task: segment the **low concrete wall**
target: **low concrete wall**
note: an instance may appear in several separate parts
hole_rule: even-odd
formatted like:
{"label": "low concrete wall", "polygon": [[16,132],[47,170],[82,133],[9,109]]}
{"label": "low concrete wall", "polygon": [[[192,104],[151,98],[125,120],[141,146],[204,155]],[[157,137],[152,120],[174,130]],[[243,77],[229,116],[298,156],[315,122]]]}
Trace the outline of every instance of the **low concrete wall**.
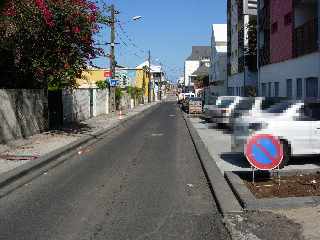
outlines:
{"label": "low concrete wall", "polygon": [[109,112],[109,105],[108,101],[109,97],[109,93],[108,90],[101,90],[97,89],[95,90],[96,94],[96,107],[95,116],[98,116],[104,114],[108,114]]}
{"label": "low concrete wall", "polygon": [[6,143],[16,139],[27,137],[46,130],[48,129],[48,121],[47,106],[48,102],[44,90],[4,89],[0,89],[0,143]]}
{"label": "low concrete wall", "polygon": [[81,89],[69,90],[64,90],[62,95],[63,109],[63,115],[64,123],[76,122],[80,122],[91,118],[97,116],[109,113],[108,106],[108,96],[109,98],[108,90],[91,89],[85,88]]}

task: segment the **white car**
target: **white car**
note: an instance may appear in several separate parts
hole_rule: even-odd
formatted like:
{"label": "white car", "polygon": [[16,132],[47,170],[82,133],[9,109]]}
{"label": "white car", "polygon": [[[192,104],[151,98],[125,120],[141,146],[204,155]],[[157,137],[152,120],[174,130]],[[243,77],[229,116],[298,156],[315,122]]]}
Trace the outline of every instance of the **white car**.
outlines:
{"label": "white car", "polygon": [[210,113],[209,115],[209,110],[215,108],[216,104],[218,104],[221,100],[222,99],[216,96],[210,96],[203,102],[205,102],[203,108],[203,115],[202,115],[206,120],[210,120],[211,118]]}
{"label": "white car", "polygon": [[230,116],[230,127],[234,127],[234,122],[237,118],[241,117],[250,116],[256,116],[256,117],[260,116],[263,112],[265,110],[269,108],[273,105],[285,100],[285,98],[275,97],[268,98],[262,97],[255,97],[253,98],[246,98],[242,99],[238,105],[234,108],[234,110]]}
{"label": "white car", "polygon": [[284,159],[280,167],[284,166],[288,163],[291,156],[311,155],[320,154],[320,101],[284,101],[273,106],[258,116],[249,116],[240,118],[235,121],[234,131],[232,137],[232,143],[231,148],[233,152],[239,152],[244,153],[246,143],[249,137],[255,134],[270,134],[279,138],[282,143],[284,154]]}
{"label": "white car", "polygon": [[216,106],[215,108],[210,111],[210,113],[212,121],[218,124],[222,124],[229,125],[231,122],[231,116],[234,111],[234,110],[239,103],[244,99],[243,97],[235,96],[226,97],[221,100]]}
{"label": "white car", "polygon": [[217,115],[218,110],[219,112],[219,108],[220,106],[224,106],[227,104],[232,103],[237,99],[241,97],[231,96],[219,96],[216,100],[215,104],[205,105],[204,108],[204,117],[211,120],[215,120],[214,119]]}

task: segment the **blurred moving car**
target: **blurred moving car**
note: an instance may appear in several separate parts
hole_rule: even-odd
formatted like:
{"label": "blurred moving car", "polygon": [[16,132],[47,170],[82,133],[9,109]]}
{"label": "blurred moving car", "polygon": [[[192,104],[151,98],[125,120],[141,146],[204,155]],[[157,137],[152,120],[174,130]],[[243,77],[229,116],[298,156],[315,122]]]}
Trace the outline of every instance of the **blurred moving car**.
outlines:
{"label": "blurred moving car", "polygon": [[232,143],[231,148],[233,152],[237,152],[244,153],[246,143],[249,137],[255,134],[270,134],[279,138],[283,146],[284,158],[280,167],[287,165],[291,157],[294,156],[320,154],[320,100],[315,100],[295,101],[284,101],[274,105],[265,111],[259,116],[248,116],[240,118],[239,117],[235,123],[234,130],[232,137]]}
{"label": "blurred moving car", "polygon": [[269,108],[273,105],[282,101],[286,100],[286,98],[276,97],[267,98],[263,97],[256,97],[252,98],[243,98],[235,108],[230,117],[229,124],[230,122],[230,126],[232,129],[237,118],[245,116],[258,116],[262,114],[264,110],[268,109]]}

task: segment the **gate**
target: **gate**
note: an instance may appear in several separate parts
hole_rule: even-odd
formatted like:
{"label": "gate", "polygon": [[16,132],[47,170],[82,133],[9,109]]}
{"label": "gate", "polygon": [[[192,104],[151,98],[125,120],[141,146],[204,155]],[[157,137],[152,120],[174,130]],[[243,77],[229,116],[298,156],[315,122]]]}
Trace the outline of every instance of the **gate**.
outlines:
{"label": "gate", "polygon": [[48,91],[48,99],[49,119],[49,126],[50,130],[54,130],[59,129],[63,126],[63,111],[62,94],[62,90],[57,90],[53,91]]}

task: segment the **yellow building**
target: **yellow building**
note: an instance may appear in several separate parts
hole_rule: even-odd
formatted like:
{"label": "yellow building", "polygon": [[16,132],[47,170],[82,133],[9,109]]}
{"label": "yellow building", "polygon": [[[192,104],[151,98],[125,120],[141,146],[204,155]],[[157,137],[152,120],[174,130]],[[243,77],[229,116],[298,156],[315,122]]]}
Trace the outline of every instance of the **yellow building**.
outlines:
{"label": "yellow building", "polygon": [[150,80],[149,82],[149,77],[148,72],[146,68],[137,68],[136,71],[136,76],[135,87],[143,89],[144,87],[144,96],[147,97],[148,97],[148,87]]}
{"label": "yellow building", "polygon": [[106,80],[106,73],[110,70],[106,69],[87,69],[89,70],[83,71],[81,79],[77,79],[77,83],[80,89],[81,88],[87,88],[96,87],[95,83],[98,81],[102,81]]}

